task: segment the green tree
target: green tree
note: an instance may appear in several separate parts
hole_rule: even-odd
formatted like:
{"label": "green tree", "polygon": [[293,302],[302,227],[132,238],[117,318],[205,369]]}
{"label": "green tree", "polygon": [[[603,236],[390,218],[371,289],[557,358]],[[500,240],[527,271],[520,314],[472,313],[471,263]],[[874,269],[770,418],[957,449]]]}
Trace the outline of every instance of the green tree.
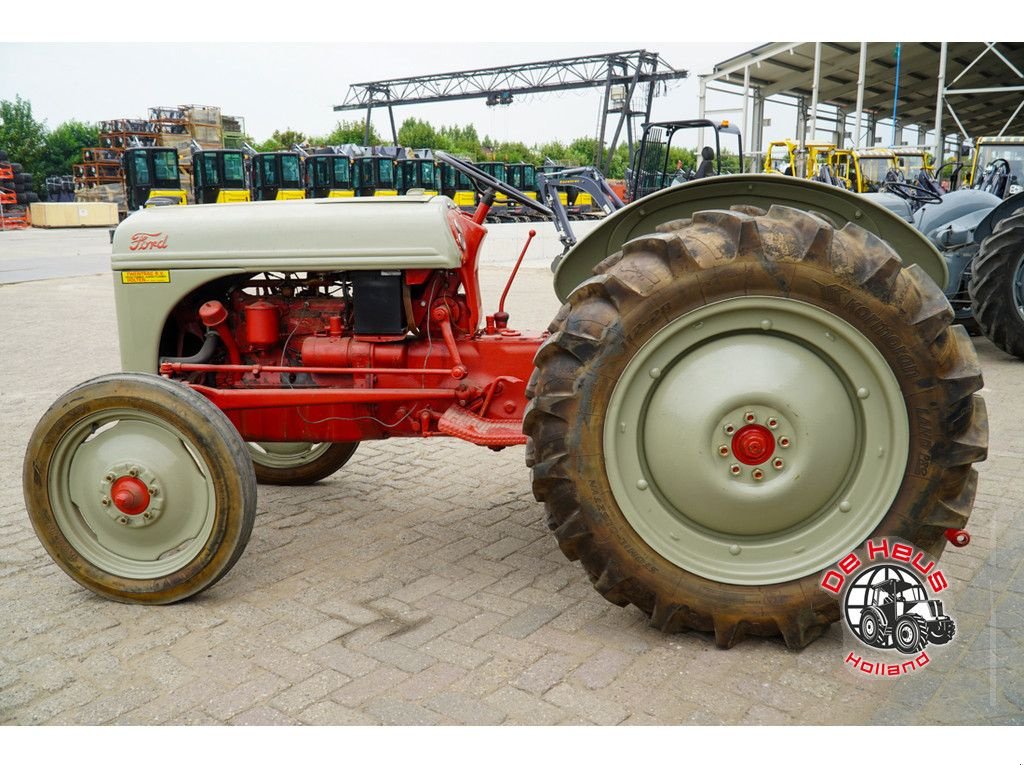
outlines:
{"label": "green tree", "polygon": [[438,148],[446,150],[460,156],[467,156],[474,160],[483,159],[483,154],[481,148],[481,141],[474,125],[470,124],[462,127],[456,125],[450,126],[442,126],[438,131],[438,137],[441,144]]}
{"label": "green tree", "polygon": [[597,149],[598,143],[596,139],[592,137],[580,137],[571,142],[566,149],[567,153],[566,160],[575,166],[587,166],[594,165],[597,159]]}
{"label": "green tree", "polygon": [[275,130],[272,135],[272,140],[276,142],[281,148],[290,149],[295,144],[301,144],[306,140],[306,136],[302,133],[288,128],[283,131]]}
{"label": "green tree", "polygon": [[[329,145],[354,144],[363,145],[365,140],[366,121],[339,121],[331,133],[324,138],[324,144]],[[371,145],[383,144],[383,141],[371,125],[370,141]]]}
{"label": "green tree", "polygon": [[615,179],[625,179],[626,171],[629,166],[629,151],[628,146],[624,143],[620,143],[616,148],[610,163],[609,168],[608,178]]}
{"label": "green tree", "polygon": [[301,144],[306,140],[306,136],[302,133],[288,128],[282,131],[278,130],[273,131],[271,137],[262,142],[258,142],[252,141],[249,136],[245,138],[252,147],[260,152],[268,152],[284,150],[290,150],[294,144]]}
{"label": "green tree", "polygon": [[523,162],[533,164],[537,164],[540,160],[539,155],[531,150],[522,142],[503,142],[498,144],[495,150],[495,159],[499,161],[510,163],[518,163]]}
{"label": "green tree", "polygon": [[95,147],[99,145],[99,130],[97,125],[85,123],[77,120],[68,120],[45,135],[38,161],[34,167],[34,184],[37,191],[41,191],[45,185],[45,177],[50,176],[71,175],[72,165],[81,162],[81,149],[88,147]]}
{"label": "green tree", "polygon": [[250,143],[257,152],[268,152],[279,151],[285,147],[273,136],[261,142]]}
{"label": "green tree", "polygon": [[541,145],[535,149],[541,158],[542,163],[549,159],[557,164],[568,164],[568,150],[565,145],[557,141],[553,141]]}
{"label": "green tree", "polygon": [[44,145],[46,132],[45,123],[34,120],[30,102],[16,95],[14,101],[0,100],[0,148],[6,151],[11,162],[21,163],[26,171],[38,175],[37,168]]}
{"label": "green tree", "polygon": [[438,149],[438,133],[429,122],[410,117],[403,122],[398,132],[398,141],[401,146],[417,149],[422,148]]}

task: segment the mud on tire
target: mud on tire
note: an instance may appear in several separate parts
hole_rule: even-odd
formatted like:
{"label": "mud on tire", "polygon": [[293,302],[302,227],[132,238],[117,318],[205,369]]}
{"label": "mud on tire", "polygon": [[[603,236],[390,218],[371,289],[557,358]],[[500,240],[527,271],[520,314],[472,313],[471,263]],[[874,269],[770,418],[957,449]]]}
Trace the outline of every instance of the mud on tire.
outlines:
{"label": "mud on tire", "polygon": [[1024,210],[998,222],[992,235],[985,239],[976,258],[968,288],[971,299],[973,313],[981,332],[998,347],[1009,354],[1024,359]]}
{"label": "mud on tire", "polygon": [[[987,421],[984,403],[976,394],[983,383],[974,350],[962,327],[949,325],[954,315],[938,287],[916,266],[904,268],[890,246],[853,224],[838,230],[820,216],[777,205],[766,212],[745,205],[729,211],[708,211],[658,227],[658,233],[636,239],[595,268],[595,276],[576,288],[549,328],[551,335],[537,353],[524,424],[534,495],[546,506],[547,522],[567,558],[580,561],[597,590],[614,605],[633,604],[649,616],[651,625],[669,633],[689,629],[712,632],[719,647],[730,647],[746,635],[782,636],[791,649],[805,646],[840,618],[837,602],[817,585],[834,552],[807,552],[793,559],[793,578],[782,579],[786,564],[765,566],[771,577],[707,578],[686,565],[688,556],[660,553],[629,519],[640,512],[620,502],[609,476],[619,475],[619,452],[610,457],[607,449],[618,424],[605,425],[619,379],[665,329],[724,306],[759,306],[777,299],[787,308],[831,319],[873,348],[894,383],[896,408],[905,422],[904,462],[890,462],[896,480],[891,498],[867,511],[845,509],[858,523],[840,544],[848,551],[881,534],[902,537],[937,557],[944,548],[946,527],[963,528],[973,504],[977,475],[970,465],[987,455]],[[716,531],[715,569],[728,573],[729,555],[765,539],[774,547],[836,512],[835,495],[818,512],[747,538],[728,530]],[[725,496],[720,509],[700,509],[701,523],[685,519],[690,511],[668,510],[697,536],[727,513],[731,497]],[[675,452],[679,462],[717,450],[703,438],[680,434]],[[783,338],[788,343],[805,344],[828,364],[826,332],[819,339]],[[678,360],[649,374],[664,382],[690,351]],[[859,408],[853,389],[846,405]],[[760,330],[735,327],[747,337]],[[731,355],[728,333],[721,353]],[[868,450],[864,447],[856,460],[865,463]]]}

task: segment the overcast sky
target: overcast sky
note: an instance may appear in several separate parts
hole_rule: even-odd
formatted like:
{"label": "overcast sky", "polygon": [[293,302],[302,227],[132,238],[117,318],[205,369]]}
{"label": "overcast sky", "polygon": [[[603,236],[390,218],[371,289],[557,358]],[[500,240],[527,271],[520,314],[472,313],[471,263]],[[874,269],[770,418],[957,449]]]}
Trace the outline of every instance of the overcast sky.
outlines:
{"label": "overcast sky", "polygon": [[[697,75],[709,71],[715,63],[752,48],[756,42],[694,44],[620,40],[607,42],[514,44],[510,43],[437,44],[265,43],[149,44],[0,43],[0,74],[17,73],[16,77],[0,76],[0,98],[11,99],[16,93],[32,102],[34,114],[52,128],[71,117],[92,122],[115,117],[144,117],[149,106],[189,103],[213,105],[245,118],[247,131],[261,141],[275,129],[292,128],[312,135],[328,133],[339,119],[362,119],[363,112],[333,112],[332,105],[343,102],[350,83],[641,48],[660,53],[674,68],[690,70],[689,79],[667,83],[667,91],[655,100],[655,119],[697,117]],[[412,115],[436,124],[470,123],[497,140],[522,140],[529,144],[554,139],[564,140],[595,135],[602,93],[599,89],[519,96],[511,106],[487,107],[482,99],[396,108],[396,123]],[[382,136],[389,132],[386,110],[374,110],[374,123]]]}
{"label": "overcast sky", "polygon": [[[811,40],[821,36],[819,5],[792,0],[782,13],[767,12],[763,0],[731,0],[727,5],[688,5],[675,0],[580,4],[533,0],[477,5],[424,3],[419,0],[390,0],[386,6],[368,6],[329,0],[302,0],[301,4],[248,5],[202,0],[177,0],[167,5],[137,5],[122,13],[91,12],[77,0],[47,0],[45,6],[9,2],[0,17],[0,99],[18,94],[32,102],[34,113],[52,128],[68,118],[95,121],[117,117],[145,117],[148,107],[192,103],[213,105],[245,118],[247,131],[261,141],[276,129],[290,128],[314,135],[328,133],[339,119],[362,119],[362,112],[334,112],[331,106],[342,102],[351,83],[641,48],[660,53],[673,67],[690,70],[689,79],[671,82],[653,106],[655,120],[697,117],[697,75],[708,72],[714,64],[775,38]],[[595,89],[518,97],[510,107],[487,107],[482,99],[396,108],[396,122],[414,115],[436,124],[471,123],[494,139],[534,143],[596,135],[601,92]],[[915,7],[886,7],[884,26],[868,14],[842,20],[847,39],[876,39],[897,29],[911,29],[921,38],[940,39],[962,1],[934,0],[927,15]],[[768,104],[766,114],[773,123],[765,132],[765,140],[794,136],[795,109]],[[708,109],[733,108],[709,116],[739,120],[741,99],[709,94]],[[238,42],[174,43],[123,42],[185,36]],[[980,19],[959,18],[957,33],[981,38]],[[381,136],[389,134],[386,111],[375,110],[374,122]],[[345,36],[384,43],[329,42]],[[737,42],[692,42],[725,36]],[[658,42],[654,37],[691,39],[687,42]],[[503,38],[505,42],[475,42],[481,38]],[[546,39],[551,42],[517,42],[521,38]]]}

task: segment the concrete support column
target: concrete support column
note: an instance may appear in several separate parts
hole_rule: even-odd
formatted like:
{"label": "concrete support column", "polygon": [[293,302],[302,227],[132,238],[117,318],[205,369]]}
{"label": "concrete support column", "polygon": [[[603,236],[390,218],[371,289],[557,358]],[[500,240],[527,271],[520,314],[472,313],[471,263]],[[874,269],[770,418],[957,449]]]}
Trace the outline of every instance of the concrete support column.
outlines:
{"label": "concrete support column", "polygon": [[[699,81],[698,106],[698,119],[706,119],[706,82],[702,76]],[[704,147],[704,127],[698,129],[698,139],[697,144],[698,150]]]}
{"label": "concrete support column", "polygon": [[747,162],[752,172],[760,172],[760,167],[756,161],[763,161],[762,153],[764,145],[764,109],[765,101],[760,88],[755,88],[753,102],[750,151],[753,158],[748,158]]}
{"label": "concrete support column", "polygon": [[864,142],[862,127],[867,55],[867,42],[861,42],[860,47],[857,89],[857,97],[855,110],[856,114],[853,141],[852,143],[854,148],[859,148],[864,146]]}
{"label": "concrete support column", "polygon": [[843,147],[845,138],[847,117],[846,112],[841,109],[836,109],[836,120],[835,129],[833,135],[833,143],[838,147]]}
{"label": "concrete support column", "polygon": [[743,153],[748,156],[750,149],[750,140],[749,138],[751,130],[748,120],[749,115],[750,89],[750,67],[744,67],[743,98],[741,125],[741,136],[743,143]]}
{"label": "concrete support column", "polygon": [[820,75],[821,65],[821,42],[816,42],[814,50],[814,61],[810,119],[809,134],[808,141],[814,141],[816,137],[816,121],[818,105]]}
{"label": "concrete support column", "polygon": [[947,54],[947,42],[941,42],[940,49],[934,130],[935,134],[935,165],[937,169],[942,163],[944,151],[943,121],[945,81]]}

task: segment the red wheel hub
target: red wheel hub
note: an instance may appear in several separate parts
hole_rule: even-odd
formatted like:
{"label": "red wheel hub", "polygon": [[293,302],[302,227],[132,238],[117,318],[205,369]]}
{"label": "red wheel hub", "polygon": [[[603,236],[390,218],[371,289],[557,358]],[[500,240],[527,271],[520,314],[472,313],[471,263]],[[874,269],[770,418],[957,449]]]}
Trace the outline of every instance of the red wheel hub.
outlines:
{"label": "red wheel hub", "polygon": [[150,495],[145,483],[135,477],[127,476],[122,476],[115,481],[111,488],[111,499],[119,511],[128,515],[138,515],[146,510],[150,502]]}
{"label": "red wheel hub", "polygon": [[774,437],[770,430],[763,426],[755,424],[750,424],[739,429],[732,438],[732,451],[737,460],[747,465],[757,465],[767,462],[773,455],[775,448],[775,442]]}

